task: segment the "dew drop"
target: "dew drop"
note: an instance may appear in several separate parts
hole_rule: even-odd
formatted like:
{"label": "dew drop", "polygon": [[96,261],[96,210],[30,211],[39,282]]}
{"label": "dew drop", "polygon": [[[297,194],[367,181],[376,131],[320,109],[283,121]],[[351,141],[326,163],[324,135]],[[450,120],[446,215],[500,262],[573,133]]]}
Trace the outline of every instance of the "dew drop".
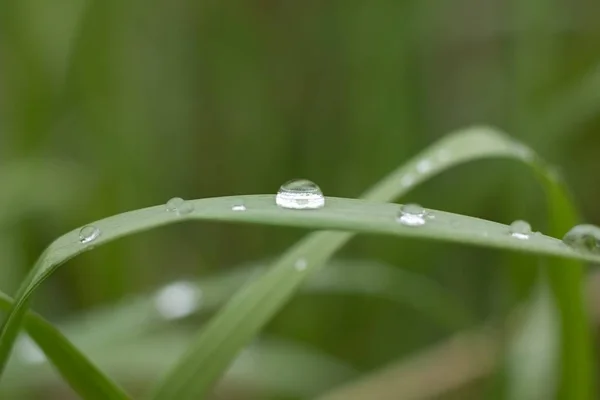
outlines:
{"label": "dew drop", "polygon": [[246,209],[245,205],[240,203],[241,204],[236,204],[232,206],[231,210],[234,211],[246,211]]}
{"label": "dew drop", "polygon": [[409,226],[415,227],[425,225],[426,221],[426,212],[420,205],[414,204],[407,204],[402,206],[397,218],[397,221],[404,225]]}
{"label": "dew drop", "polygon": [[279,207],[288,209],[309,210],[322,208],[325,203],[325,198],[319,186],[311,181],[303,179],[298,179],[296,180],[291,180],[282,185],[279,190],[276,197],[276,203]]}
{"label": "dew drop", "polygon": [[563,242],[573,248],[578,250],[582,250],[600,254],[600,227],[588,224],[584,224],[582,225],[578,225],[571,229],[563,238]]}
{"label": "dew drop", "polygon": [[89,225],[82,228],[79,233],[79,237],[80,243],[85,244],[91,243],[92,242],[98,238],[101,234],[101,233],[100,229],[92,225]]}
{"label": "dew drop", "polygon": [[183,318],[190,315],[197,310],[201,303],[202,293],[199,288],[190,282],[183,281],[169,284],[158,291],[154,297],[154,304],[156,309],[163,318],[170,320]]}
{"label": "dew drop", "polygon": [[295,262],[294,266],[296,270],[301,271],[305,270],[308,264],[306,260],[307,259],[301,258]]}
{"label": "dew drop", "polygon": [[509,230],[512,237],[522,240],[528,240],[532,234],[531,226],[527,221],[518,220],[513,222],[510,226]]}
{"label": "dew drop", "polygon": [[173,212],[179,215],[183,215],[190,214],[194,209],[194,205],[190,202],[178,197],[176,197],[169,200],[166,204],[166,210],[169,212]]}

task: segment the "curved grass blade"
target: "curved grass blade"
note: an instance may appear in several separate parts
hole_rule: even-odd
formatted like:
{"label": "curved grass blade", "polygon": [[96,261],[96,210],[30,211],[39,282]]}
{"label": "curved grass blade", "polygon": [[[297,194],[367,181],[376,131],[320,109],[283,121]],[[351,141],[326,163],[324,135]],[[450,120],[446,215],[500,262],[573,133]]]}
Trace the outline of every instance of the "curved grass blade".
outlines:
{"label": "curved grass blade", "polygon": [[[306,274],[319,268],[342,246],[353,237],[353,233],[318,232],[308,236],[294,246],[262,277],[236,294],[224,308],[203,330],[189,353],[173,370],[157,391],[155,399],[160,400],[174,398],[185,400],[203,398],[236,354],[282,307],[304,281]],[[477,127],[455,133],[442,140],[385,178],[363,196],[367,200],[389,201],[400,196],[419,183],[455,165],[482,158],[510,158],[520,160],[533,167],[536,172],[540,172],[560,199],[566,198],[555,179],[528,148],[493,129],[482,127]],[[501,235],[506,238],[506,226],[493,233],[488,228],[480,225],[471,232],[484,241],[491,236]],[[295,272],[294,265],[301,259],[307,268],[301,273]],[[535,236],[530,240],[520,243],[526,246],[538,240],[539,236]],[[585,340],[581,330],[574,330],[563,325]],[[567,247],[555,240],[556,249]],[[417,235],[426,230],[414,229],[410,231]],[[582,304],[573,304],[573,308],[582,310]],[[573,278],[570,287],[576,287],[577,279]],[[431,238],[435,236],[428,233],[427,237]],[[468,225],[477,220],[469,220]],[[386,219],[391,220],[388,212]]]}
{"label": "curved grass blade", "polygon": [[[192,201],[196,211],[188,215],[178,216],[165,210],[163,206],[152,207],[115,216],[93,223],[102,233],[92,245],[98,246],[126,235],[170,223],[193,219],[246,222],[324,229],[334,229],[431,239],[527,252],[535,254],[562,257],[590,261],[600,261],[600,256],[576,252],[557,239],[541,235],[533,237],[530,241],[516,240],[507,234],[508,227],[502,224],[440,211],[429,210],[429,214],[436,217],[422,227],[415,229],[396,222],[396,216],[400,210],[400,205],[361,200],[334,198],[327,198],[328,206],[322,210],[306,213],[277,209],[272,195],[252,195],[198,200]],[[0,339],[0,355],[4,364],[15,338],[32,294],[58,267],[68,260],[89,249],[91,244],[81,244],[78,229],[63,236],[52,243],[42,255],[16,296],[15,303],[2,328]],[[290,253],[285,265],[292,265],[301,257],[305,257],[304,252],[301,248]],[[231,205],[241,199],[246,203],[247,211],[242,213],[231,211]],[[292,268],[282,272],[286,275],[292,273],[298,285],[306,275]],[[320,251],[306,256],[309,263],[314,263],[329,252]],[[322,231],[316,235],[331,235]],[[461,229],[454,227],[458,221]],[[342,233],[336,233],[337,239]]]}
{"label": "curved grass blade", "polygon": [[[94,223],[103,233],[92,245],[98,246],[123,236],[162,225],[190,219],[198,219],[245,222],[304,227],[316,229],[334,229],[429,238],[585,260],[598,261],[598,256],[574,252],[558,240],[539,235],[526,242],[513,240],[507,233],[506,225],[442,212],[432,212],[437,217],[425,226],[418,229],[409,228],[395,222],[398,206],[370,201],[329,198],[327,207],[317,211],[300,213],[276,208],[272,196],[259,195],[198,200],[192,202],[196,211],[182,216],[166,212],[162,206],[148,208],[111,217]],[[309,273],[329,258],[331,254],[351,237],[350,233],[319,232],[297,245],[262,278],[249,285],[230,301],[223,312],[213,319],[201,337],[194,354],[184,360],[183,365],[175,375],[176,379],[158,393],[169,398],[196,398],[206,392],[212,383],[224,370],[240,348],[247,342],[285,302]],[[419,157],[384,180],[366,195],[369,200],[387,200],[398,196],[417,183],[457,163],[484,157],[498,157],[529,158],[520,145],[488,128],[473,128],[442,141]],[[78,231],[73,231],[56,240],[42,255],[16,296],[16,301],[0,332],[0,367],[4,366],[17,334],[30,298],[36,288],[64,262],[89,248],[90,244],[80,244]],[[243,213],[231,211],[231,207],[241,198],[248,209]],[[306,268],[300,271],[293,267],[299,258],[305,258]],[[453,225],[458,220],[463,228],[457,230]],[[306,241],[313,244],[303,246]]]}
{"label": "curved grass blade", "polygon": [[[35,313],[27,313],[25,317],[24,326],[29,335],[43,351],[67,383],[84,399],[93,399],[126,400],[131,398],[120,387],[106,376],[94,365],[51,324]],[[13,303],[11,298],[0,292],[0,309],[6,311],[10,310]]]}

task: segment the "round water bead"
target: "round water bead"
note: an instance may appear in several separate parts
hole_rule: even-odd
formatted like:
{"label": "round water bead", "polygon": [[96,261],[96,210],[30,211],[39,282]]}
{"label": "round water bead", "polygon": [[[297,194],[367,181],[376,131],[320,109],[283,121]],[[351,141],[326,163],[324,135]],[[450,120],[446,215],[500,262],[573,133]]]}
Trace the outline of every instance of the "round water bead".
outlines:
{"label": "round water bead", "polygon": [[80,243],[85,244],[90,243],[97,239],[101,234],[101,233],[100,229],[92,225],[89,225],[82,228],[79,233],[79,239]]}
{"label": "round water bead", "polygon": [[583,225],[578,225],[573,228],[564,236],[563,241],[566,244],[575,249],[587,251],[595,253],[600,253],[600,227],[588,224],[581,224]]}
{"label": "round water bead", "polygon": [[530,225],[527,221],[518,220],[513,222],[510,226],[509,230],[512,237],[522,240],[528,240],[532,234],[532,230]]}
{"label": "round water bead", "polygon": [[397,221],[403,225],[415,227],[425,225],[426,221],[425,217],[427,213],[420,205],[416,204],[407,204],[402,206],[400,211],[397,217]]}
{"label": "round water bead", "polygon": [[322,208],[325,204],[325,198],[319,186],[310,180],[300,179],[290,180],[281,186],[276,196],[276,203],[279,207],[288,209],[305,210],[317,209]]}
{"label": "round water bead", "polygon": [[176,197],[169,200],[166,204],[166,210],[169,212],[174,212],[178,215],[183,215],[190,214],[194,209],[194,205],[190,202],[178,197]]}

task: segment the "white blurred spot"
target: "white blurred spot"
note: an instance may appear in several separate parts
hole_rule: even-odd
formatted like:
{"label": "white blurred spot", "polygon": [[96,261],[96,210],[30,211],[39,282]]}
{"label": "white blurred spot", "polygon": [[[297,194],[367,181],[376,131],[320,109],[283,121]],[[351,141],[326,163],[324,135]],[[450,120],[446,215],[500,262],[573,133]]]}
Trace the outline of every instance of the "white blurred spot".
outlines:
{"label": "white blurred spot", "polygon": [[178,319],[188,316],[194,312],[199,308],[201,301],[202,293],[199,288],[189,282],[175,282],[164,287],[157,292],[154,298],[155,307],[160,314],[166,319]]}

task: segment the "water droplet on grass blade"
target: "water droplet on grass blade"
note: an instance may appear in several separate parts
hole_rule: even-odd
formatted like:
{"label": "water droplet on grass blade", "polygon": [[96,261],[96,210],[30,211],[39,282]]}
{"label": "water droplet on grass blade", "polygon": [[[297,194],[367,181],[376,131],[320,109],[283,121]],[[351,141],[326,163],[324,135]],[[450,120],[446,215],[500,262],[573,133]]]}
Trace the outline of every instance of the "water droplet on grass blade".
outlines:
{"label": "water droplet on grass blade", "polygon": [[244,204],[240,203],[233,205],[231,209],[233,211],[246,211],[246,208]]}
{"label": "water droplet on grass blade", "polygon": [[588,224],[581,225],[578,225],[571,229],[563,238],[563,242],[573,248],[579,250],[587,251],[595,253],[600,253],[600,227]]}
{"label": "water droplet on grass blade", "polygon": [[531,226],[527,221],[518,220],[513,222],[510,226],[509,230],[512,237],[522,240],[528,240],[532,234]]}
{"label": "water droplet on grass blade", "polygon": [[397,221],[401,223],[402,225],[415,227],[425,225],[426,221],[425,219],[426,215],[426,211],[419,205],[415,204],[408,204],[402,206],[400,211],[397,217]]}
{"label": "water droplet on grass blade", "polygon": [[179,215],[183,215],[190,214],[194,209],[194,205],[190,202],[178,197],[176,197],[169,200],[166,204],[166,210],[169,212],[173,212]]}
{"label": "water droplet on grass blade", "polygon": [[101,234],[101,233],[100,229],[92,225],[89,225],[82,228],[79,233],[79,239],[80,243],[85,244],[91,243],[92,242],[98,238]]}
{"label": "water droplet on grass blade", "polygon": [[323,207],[325,203],[325,198],[319,186],[311,181],[303,179],[298,179],[296,180],[290,180],[281,186],[276,196],[276,203],[279,207],[289,209],[305,210],[318,209]]}
{"label": "water droplet on grass blade", "polygon": [[201,299],[201,293],[200,289],[190,282],[175,282],[164,287],[158,291],[154,298],[155,307],[162,317],[169,320],[182,318],[190,315],[199,307]]}

